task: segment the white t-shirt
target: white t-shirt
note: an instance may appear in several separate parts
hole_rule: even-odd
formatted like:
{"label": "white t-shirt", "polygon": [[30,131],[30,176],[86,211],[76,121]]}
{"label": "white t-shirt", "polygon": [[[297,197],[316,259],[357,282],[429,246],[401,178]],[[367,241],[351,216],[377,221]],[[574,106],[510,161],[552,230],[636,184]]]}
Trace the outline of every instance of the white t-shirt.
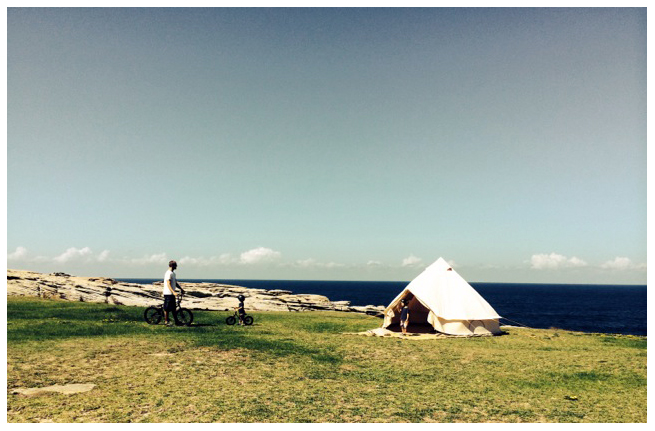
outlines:
{"label": "white t-shirt", "polygon": [[176,280],[176,276],[174,272],[173,271],[169,269],[165,274],[164,281],[163,294],[166,295],[173,295],[173,292],[169,289],[168,284],[169,279],[170,283],[173,289],[175,289],[177,284]]}

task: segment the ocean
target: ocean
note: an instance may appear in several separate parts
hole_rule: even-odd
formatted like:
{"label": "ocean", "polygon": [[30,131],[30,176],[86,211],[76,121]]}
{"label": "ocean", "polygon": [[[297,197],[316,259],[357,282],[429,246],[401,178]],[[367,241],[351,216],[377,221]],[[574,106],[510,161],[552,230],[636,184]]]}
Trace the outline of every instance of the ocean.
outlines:
{"label": "ocean", "polygon": [[[645,285],[587,285],[500,283],[476,283],[471,284],[503,318],[502,324],[518,324],[535,328],[554,328],[584,332],[647,335],[646,325],[647,319],[647,289]],[[348,300],[353,305],[387,305],[409,282],[264,280],[241,280],[219,279],[204,280],[192,279],[180,279],[181,282],[207,282],[237,285],[251,288],[288,290],[294,293],[317,294],[327,296],[331,301]],[[145,284],[150,284],[161,279],[126,279],[120,278],[116,280]]]}

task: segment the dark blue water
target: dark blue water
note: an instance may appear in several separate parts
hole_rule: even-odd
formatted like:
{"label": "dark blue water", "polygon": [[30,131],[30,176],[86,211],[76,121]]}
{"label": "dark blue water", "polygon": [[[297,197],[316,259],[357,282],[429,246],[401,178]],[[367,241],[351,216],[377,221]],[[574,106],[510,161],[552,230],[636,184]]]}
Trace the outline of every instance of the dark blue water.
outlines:
{"label": "dark blue water", "polygon": [[[647,335],[646,327],[647,317],[647,299],[646,286],[602,285],[524,284],[496,283],[470,283],[491,305],[504,318],[501,322],[507,324],[517,323],[534,328],[557,328],[576,331],[641,335]],[[256,280],[227,280],[223,279],[209,280],[180,279],[184,282],[209,282],[238,285],[252,288],[289,290],[295,293],[320,294],[328,297],[331,301],[346,300],[355,305],[387,305],[409,282],[318,281]],[[160,279],[117,279],[122,281],[149,284]]]}

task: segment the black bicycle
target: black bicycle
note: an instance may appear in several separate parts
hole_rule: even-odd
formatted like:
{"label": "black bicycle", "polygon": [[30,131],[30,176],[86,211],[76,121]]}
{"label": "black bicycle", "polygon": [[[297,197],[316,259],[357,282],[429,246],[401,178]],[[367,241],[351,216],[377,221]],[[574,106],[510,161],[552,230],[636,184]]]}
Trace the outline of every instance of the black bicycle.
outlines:
{"label": "black bicycle", "polygon": [[[234,315],[230,316],[226,318],[226,323],[229,325],[234,325],[238,320],[239,319],[237,310],[235,310]],[[243,319],[243,323],[247,326],[248,326],[252,325],[254,321],[253,317],[248,315],[244,315]]]}
{"label": "black bicycle", "polygon": [[[190,326],[193,321],[193,313],[188,309],[181,307],[183,297],[183,293],[180,293],[176,302],[176,310],[172,312],[175,322],[181,325]],[[149,324],[155,325],[160,323],[164,316],[163,304],[158,306],[149,306],[144,312],[144,319]]]}

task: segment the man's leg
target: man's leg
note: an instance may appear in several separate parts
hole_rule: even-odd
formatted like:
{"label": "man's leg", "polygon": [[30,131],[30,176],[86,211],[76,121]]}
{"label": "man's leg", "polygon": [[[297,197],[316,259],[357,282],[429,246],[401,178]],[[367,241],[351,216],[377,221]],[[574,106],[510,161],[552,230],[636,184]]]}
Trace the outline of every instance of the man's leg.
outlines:
{"label": "man's leg", "polygon": [[169,322],[169,312],[166,310],[164,310],[164,314],[165,324],[168,324]]}
{"label": "man's leg", "polygon": [[173,315],[175,323],[176,326],[182,325],[181,324],[178,319],[178,316],[177,309],[173,311]]}

